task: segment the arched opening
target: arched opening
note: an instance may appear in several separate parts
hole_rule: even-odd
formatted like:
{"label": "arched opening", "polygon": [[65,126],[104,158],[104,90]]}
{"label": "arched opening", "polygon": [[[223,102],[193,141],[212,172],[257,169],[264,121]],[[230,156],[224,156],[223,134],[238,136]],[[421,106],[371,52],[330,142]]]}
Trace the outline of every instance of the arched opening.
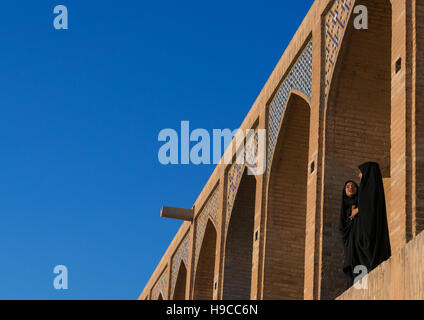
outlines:
{"label": "arched opening", "polygon": [[223,299],[242,300],[249,300],[251,291],[252,263],[253,240],[255,208],[256,180],[254,175],[248,175],[247,170],[245,168],[237,193],[228,228],[225,249],[224,279],[223,286]]}
{"label": "arched opening", "polygon": [[176,282],[174,291],[173,300],[186,300],[186,290],[187,272],[186,265],[185,267],[184,261],[181,261]]}
{"label": "arched opening", "polygon": [[208,220],[200,252],[199,257],[195,279],[194,288],[194,300],[212,300],[213,298],[214,275],[215,263],[216,247],[217,233],[215,228],[212,222]]}
{"label": "arched opening", "polygon": [[306,208],[308,169],[309,136],[310,120],[310,108],[305,99],[296,94],[292,93],[288,101],[273,158],[269,177],[266,234],[263,299],[303,299],[304,283],[306,217]]}
{"label": "arched opening", "polygon": [[368,10],[369,30],[355,30],[352,18],[348,25],[334,73],[328,98],[325,123],[325,141],[324,182],[321,287],[321,299],[334,299],[347,289],[348,281],[341,269],[343,262],[343,249],[341,237],[338,229],[342,189],[345,181],[352,178],[358,182],[357,166],[366,161],[375,161],[379,163],[382,170],[384,180],[388,217],[390,229],[390,165],[391,131],[391,55],[392,23],[391,4],[389,0],[375,0],[371,1],[359,0],[355,5],[365,5]]}
{"label": "arched opening", "polygon": [[163,293],[160,293],[157,299],[158,300],[164,300],[162,294]]}

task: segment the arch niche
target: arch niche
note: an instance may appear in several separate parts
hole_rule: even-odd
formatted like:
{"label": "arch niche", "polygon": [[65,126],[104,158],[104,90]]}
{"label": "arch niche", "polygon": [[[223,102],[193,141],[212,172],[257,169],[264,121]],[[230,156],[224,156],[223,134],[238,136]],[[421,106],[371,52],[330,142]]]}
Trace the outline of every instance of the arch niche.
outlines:
{"label": "arch niche", "polygon": [[255,207],[256,179],[254,175],[248,175],[247,168],[245,168],[237,193],[228,226],[227,235],[225,244],[223,294],[223,299],[242,300],[249,300],[251,293],[252,261],[253,242]]}
{"label": "arch niche", "polygon": [[213,300],[214,282],[215,258],[216,253],[216,249],[217,233],[214,225],[209,218],[207,224],[205,231],[199,255],[196,271],[194,286],[194,292],[193,296],[194,300]]}
{"label": "arch niche", "polygon": [[284,114],[271,164],[267,194],[268,198],[267,207],[264,278],[263,299],[303,299],[304,280],[306,220],[306,210],[310,119],[310,108],[308,98],[300,92],[292,91],[289,97]]}
{"label": "arch niche", "polygon": [[375,161],[379,163],[382,170],[385,189],[387,210],[390,230],[390,159],[391,137],[391,59],[392,23],[391,4],[389,0],[375,0],[371,1],[359,0],[354,5],[365,5],[368,10],[369,30],[355,30],[353,20],[355,15],[352,14],[346,30],[331,81],[325,113],[324,160],[324,179],[321,272],[321,299],[334,299],[347,289],[348,281],[341,269],[343,261],[343,249],[341,237],[338,230],[342,190],[345,181],[352,178],[358,182],[357,166],[366,161]]}

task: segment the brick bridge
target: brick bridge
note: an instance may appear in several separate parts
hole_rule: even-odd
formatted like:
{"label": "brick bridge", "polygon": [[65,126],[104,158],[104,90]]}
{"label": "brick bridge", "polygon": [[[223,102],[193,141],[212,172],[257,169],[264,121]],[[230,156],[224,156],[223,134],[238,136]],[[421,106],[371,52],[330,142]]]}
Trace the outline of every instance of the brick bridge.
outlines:
{"label": "brick bridge", "polygon": [[[417,274],[416,279],[423,279],[424,258],[416,260],[413,266],[408,264],[411,260],[405,252],[411,246],[424,257],[424,241],[416,242],[424,226],[424,107],[422,98],[424,93],[424,2],[420,0],[316,0],[242,124],[241,129],[266,129],[266,172],[256,176],[246,174],[246,166],[241,164],[218,164],[191,209],[185,210],[192,215],[182,225],[138,299],[335,299],[347,291],[346,280],[341,270],[343,251],[338,225],[342,186],[345,180],[357,176],[356,166],[365,161],[377,161],[382,168],[386,197],[390,236],[393,254],[391,259],[368,276],[386,278],[386,290],[374,285],[375,297],[396,298],[424,296],[424,284],[412,285],[414,278],[407,280],[405,274]],[[357,30],[353,24],[359,13],[354,10],[357,5],[365,5],[368,10],[369,30]],[[246,151],[248,155],[258,150],[254,148]],[[355,298],[355,293],[350,293],[349,298]],[[228,151],[236,154],[235,147]]]}

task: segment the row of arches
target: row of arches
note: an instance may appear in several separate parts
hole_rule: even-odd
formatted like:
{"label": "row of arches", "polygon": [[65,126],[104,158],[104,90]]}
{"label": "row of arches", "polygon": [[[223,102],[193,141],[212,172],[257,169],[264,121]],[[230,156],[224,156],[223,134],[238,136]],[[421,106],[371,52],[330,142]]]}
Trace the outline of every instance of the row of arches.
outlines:
{"label": "row of arches", "polygon": [[[247,171],[245,171],[241,182],[233,209],[233,213],[229,223],[227,237],[225,244],[225,253],[223,299],[250,299],[250,289],[252,258],[253,234],[254,212],[254,198],[250,196],[256,192],[256,181],[254,177],[247,175]],[[211,300],[216,286],[214,282],[217,239],[217,231],[213,222],[209,219],[205,229],[195,273],[193,289],[193,300]],[[173,296],[173,300],[182,300],[186,299],[187,273],[187,269],[183,261],[181,261]]]}
{"label": "row of arches", "polygon": [[[371,1],[359,0],[355,3],[367,5],[369,15],[369,30],[356,32],[352,23],[348,24],[335,68],[324,110],[314,115],[314,121],[322,117],[323,129],[322,198],[321,240],[315,246],[315,250],[321,251],[320,299],[333,299],[347,289],[345,279],[340,267],[343,259],[343,250],[338,230],[338,223],[341,189],[345,180],[355,177],[357,164],[367,161],[378,161],[383,172],[390,230],[391,107],[392,77],[391,61],[392,33],[392,21],[391,4],[389,0],[377,0]],[[311,176],[309,142],[311,134],[311,111],[309,99],[300,93],[292,92],[288,100],[273,156],[266,191],[268,200],[266,204],[262,291],[262,299],[304,299],[305,251],[308,181]],[[254,228],[256,189],[256,178],[244,172],[239,187],[224,242],[222,299],[251,299],[252,259],[255,232]],[[193,289],[193,299],[212,299],[216,288],[215,275],[215,259],[220,255],[216,252],[218,237],[214,223],[208,221],[196,268]],[[186,299],[187,267],[181,262],[173,299]]]}
{"label": "row of arches", "polygon": [[[306,208],[306,199],[309,135],[310,108],[308,102],[296,94],[292,94],[283,121],[284,132],[280,134],[271,172],[269,191],[270,206],[269,207],[266,251],[265,262],[265,274],[264,285],[267,289],[264,299],[301,299],[303,292],[303,283],[304,245],[305,239],[303,232],[305,228]],[[252,257],[254,238],[254,230],[256,183],[256,176],[248,175],[246,168],[242,176],[228,226],[227,236],[224,240],[223,286],[222,299],[247,300],[251,298]],[[210,219],[207,224],[195,272],[193,296],[194,300],[208,300],[213,299],[217,237],[217,230]],[[187,272],[186,266],[181,262],[174,292],[173,299],[182,300],[186,298]]]}

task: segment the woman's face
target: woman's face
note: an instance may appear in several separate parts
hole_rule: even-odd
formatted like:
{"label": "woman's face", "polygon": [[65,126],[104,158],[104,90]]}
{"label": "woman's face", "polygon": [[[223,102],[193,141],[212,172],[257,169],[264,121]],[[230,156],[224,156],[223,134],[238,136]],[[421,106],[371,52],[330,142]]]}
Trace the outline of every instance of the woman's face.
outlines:
{"label": "woman's face", "polygon": [[347,183],[345,188],[345,192],[348,197],[351,197],[357,193],[357,189],[355,184],[352,182],[348,182],[350,183]]}
{"label": "woman's face", "polygon": [[362,173],[359,169],[358,174],[358,176],[361,181],[362,178]]}

